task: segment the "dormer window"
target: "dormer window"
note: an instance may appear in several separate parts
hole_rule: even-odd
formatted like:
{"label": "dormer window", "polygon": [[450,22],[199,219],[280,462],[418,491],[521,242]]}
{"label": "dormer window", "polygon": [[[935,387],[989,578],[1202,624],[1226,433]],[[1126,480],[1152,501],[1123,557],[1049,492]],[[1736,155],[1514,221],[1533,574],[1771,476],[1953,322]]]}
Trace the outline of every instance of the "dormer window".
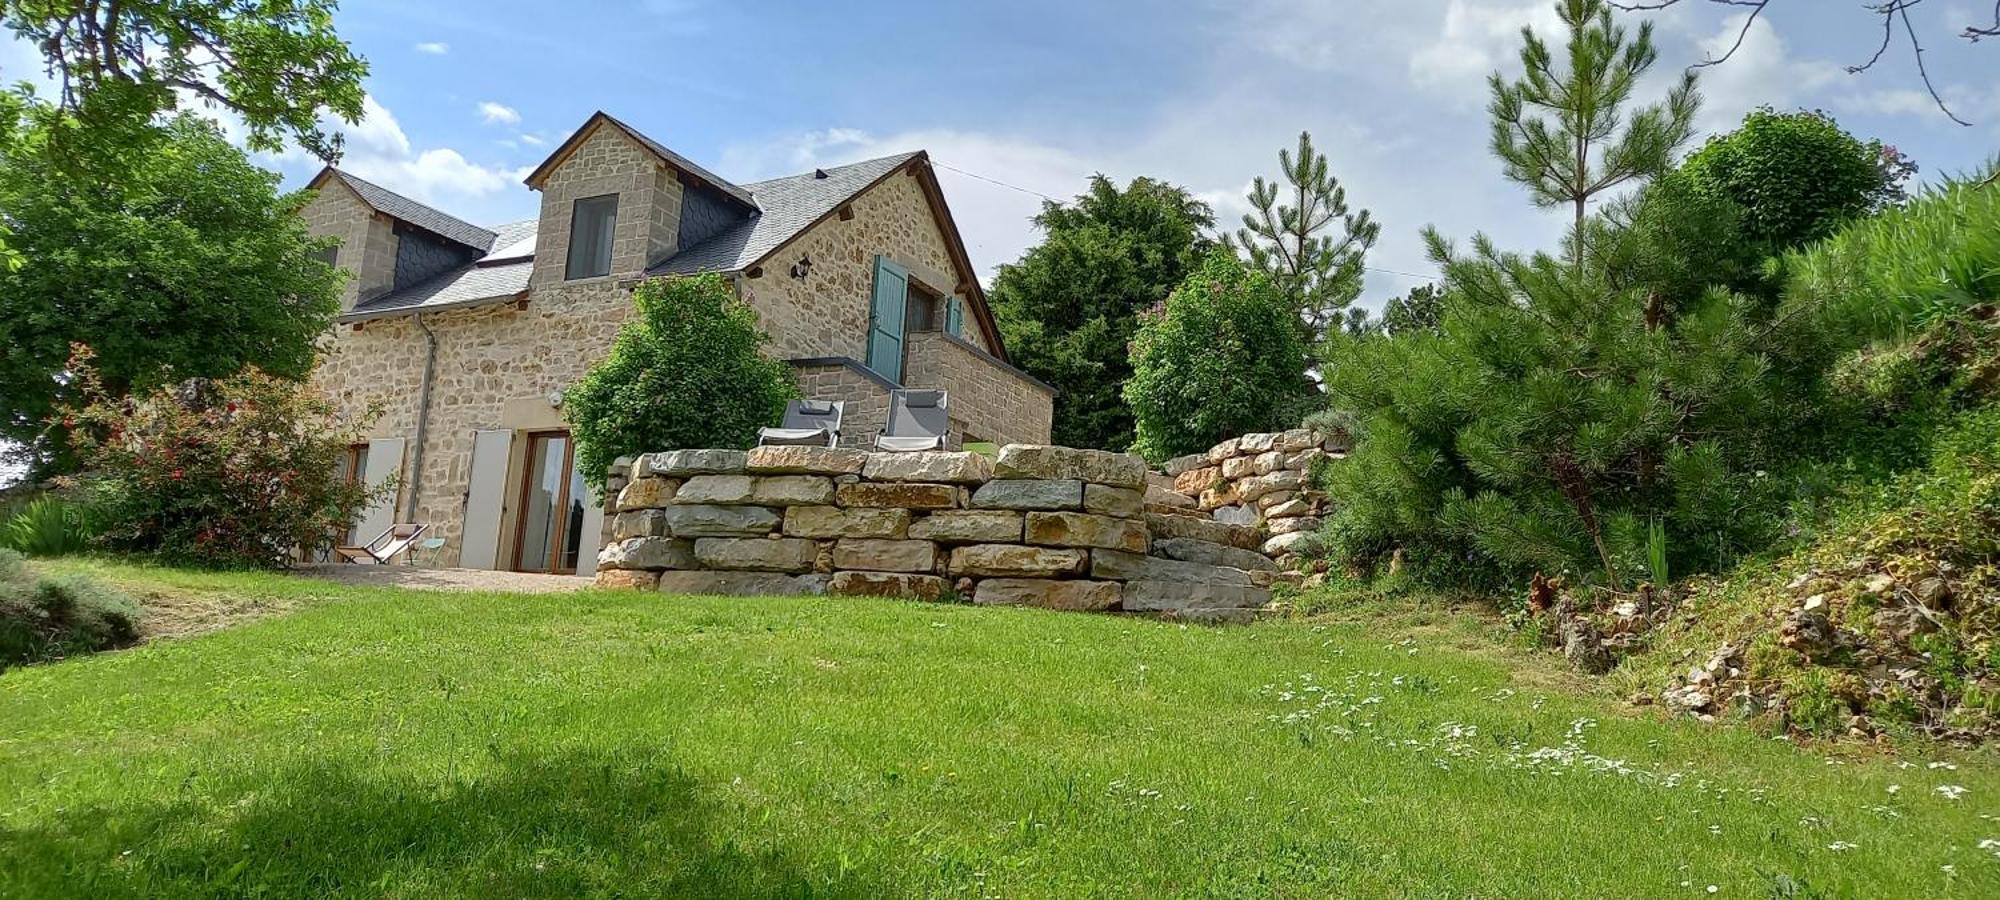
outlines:
{"label": "dormer window", "polygon": [[566,281],[604,276],[610,274],[618,197],[614,194],[576,200],[574,204],[566,266]]}

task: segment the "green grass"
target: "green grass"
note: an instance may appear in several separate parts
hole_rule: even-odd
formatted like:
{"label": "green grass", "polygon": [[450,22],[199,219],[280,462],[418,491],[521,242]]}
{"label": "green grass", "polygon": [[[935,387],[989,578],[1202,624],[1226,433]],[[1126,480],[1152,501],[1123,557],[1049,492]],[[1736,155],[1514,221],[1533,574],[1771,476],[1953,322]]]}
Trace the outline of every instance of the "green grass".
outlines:
{"label": "green grass", "polygon": [[1438,610],[1347,610],[1338,621],[1205,629],[1113,617],[837,599],[686,599],[636,595],[454,595],[338,588],[274,576],[185,574],[96,563],[69,565],[119,580],[264,597],[288,613],[216,632],[0,676],[0,896],[250,895],[1377,896],[1709,896],[1964,896],[2000,895],[2000,859],[1977,843],[2000,836],[2000,773],[1989,754],[1801,748],[1742,729],[1660,721],[1585,690],[1546,660],[1496,646],[1480,625]]}

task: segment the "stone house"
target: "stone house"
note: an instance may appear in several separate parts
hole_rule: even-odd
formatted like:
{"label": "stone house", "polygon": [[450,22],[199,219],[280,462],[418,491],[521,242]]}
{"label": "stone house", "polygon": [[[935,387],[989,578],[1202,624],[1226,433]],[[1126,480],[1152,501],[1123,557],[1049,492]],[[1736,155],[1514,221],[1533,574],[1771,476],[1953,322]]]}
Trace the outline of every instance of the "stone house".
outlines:
{"label": "stone house", "polygon": [[1049,439],[1053,389],[1012,366],[926,153],[919,151],[740,186],[725,180],[605,114],[593,115],[525,180],[541,197],[537,219],[482,228],[331,167],[312,180],[315,195],[302,213],[313,235],[339,239],[328,260],[349,272],[338,320],[314,379],[351,414],[375,413],[370,440],[351,449],[345,471],[370,482],[397,479],[397,496],[368,511],[353,531],[364,540],[395,520],[427,523],[445,543],[436,560],[443,565],[545,572],[591,572],[603,514],[575,471],[561,408],[565,389],[604,356],[632,308],[629,291],[646,278],[721,272],[758,314],[773,353],[790,362],[807,397],[847,401],[843,444],[867,445],[885,420],[889,392],[899,386],[950,391],[952,443],[1043,443]]}

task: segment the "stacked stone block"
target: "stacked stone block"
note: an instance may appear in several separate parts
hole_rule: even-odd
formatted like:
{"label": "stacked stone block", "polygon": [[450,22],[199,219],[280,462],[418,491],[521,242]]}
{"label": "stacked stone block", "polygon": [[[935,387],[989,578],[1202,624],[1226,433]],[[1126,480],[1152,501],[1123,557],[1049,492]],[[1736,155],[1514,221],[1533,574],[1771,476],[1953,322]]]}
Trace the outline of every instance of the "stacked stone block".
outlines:
{"label": "stacked stone block", "polygon": [[1329,498],[1311,486],[1311,469],[1319,460],[1344,457],[1346,437],[1325,434],[1305,428],[1277,433],[1255,433],[1222,442],[1204,453],[1169,460],[1162,476],[1156,476],[1161,497],[1150,501],[1155,509],[1166,514],[1201,515],[1219,522],[1261,530],[1262,540],[1253,549],[1288,571],[1296,570],[1294,549],[1320,528]]}
{"label": "stacked stone block", "polygon": [[1147,466],[1134,455],[1035,445],[1008,445],[995,458],[963,452],[881,453],[810,447],[670,451],[620,461],[608,479],[607,531],[597,576],[599,584],[672,593],[873,596],[1089,611],[1134,611],[1202,621],[1241,621],[1267,604],[1275,566],[1255,552],[1256,531],[1198,518],[1191,526],[1171,522],[1157,543],[1147,507]]}

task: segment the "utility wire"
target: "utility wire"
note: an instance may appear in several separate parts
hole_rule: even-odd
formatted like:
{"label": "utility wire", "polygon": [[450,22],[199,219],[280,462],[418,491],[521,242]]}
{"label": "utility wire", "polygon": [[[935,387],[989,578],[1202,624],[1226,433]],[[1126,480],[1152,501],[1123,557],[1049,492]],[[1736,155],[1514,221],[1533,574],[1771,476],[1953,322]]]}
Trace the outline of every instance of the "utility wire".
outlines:
{"label": "utility wire", "polygon": [[[932,157],[930,162],[936,166],[981,181],[1053,202],[1060,203],[1064,201],[1049,195],[950,165]],[[1420,280],[1431,281],[1441,278],[1439,274],[1421,274],[1363,265],[1366,271]]]}

